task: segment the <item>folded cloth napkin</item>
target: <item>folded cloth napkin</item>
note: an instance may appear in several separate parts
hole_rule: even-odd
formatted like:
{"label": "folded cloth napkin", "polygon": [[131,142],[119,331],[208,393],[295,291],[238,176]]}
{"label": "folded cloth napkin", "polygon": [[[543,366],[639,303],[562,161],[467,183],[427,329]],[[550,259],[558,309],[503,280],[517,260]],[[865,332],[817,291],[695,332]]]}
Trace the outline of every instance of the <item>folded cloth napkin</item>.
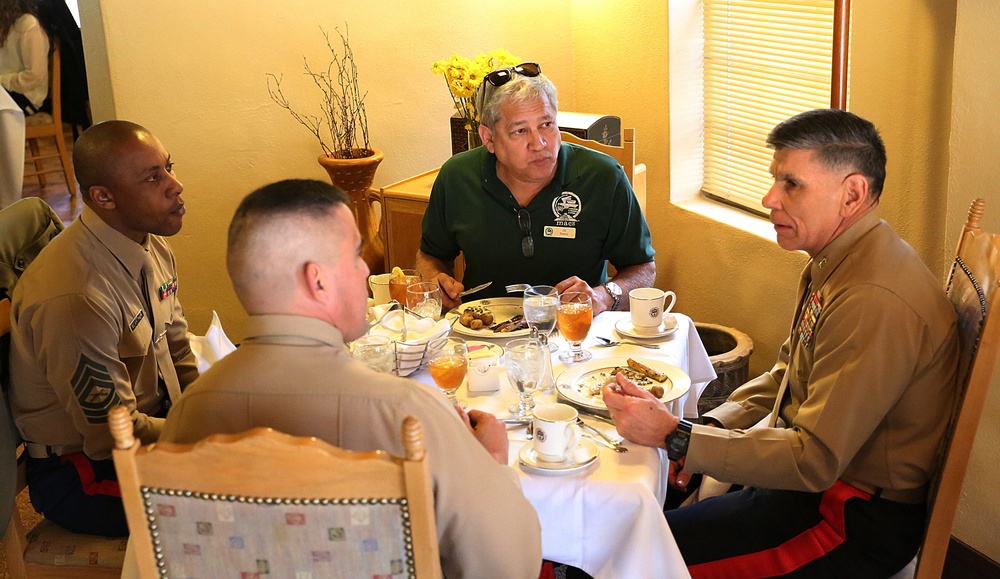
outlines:
{"label": "folded cloth napkin", "polygon": [[[444,319],[436,321],[426,318],[422,319],[399,310],[388,312],[390,305],[385,304],[372,307],[369,311],[369,318],[381,321],[369,330],[369,335],[384,335],[395,343],[396,363],[398,375],[403,376],[409,375],[426,362],[425,355],[429,346],[435,346],[443,343],[451,328],[450,323]],[[406,328],[406,341],[401,341],[404,319]]]}
{"label": "folded cloth napkin", "polygon": [[188,331],[188,336],[191,349],[196,356],[199,373],[204,373],[213,364],[235,350],[235,346],[226,335],[223,329],[217,312],[213,311],[213,318],[205,336],[197,336]]}

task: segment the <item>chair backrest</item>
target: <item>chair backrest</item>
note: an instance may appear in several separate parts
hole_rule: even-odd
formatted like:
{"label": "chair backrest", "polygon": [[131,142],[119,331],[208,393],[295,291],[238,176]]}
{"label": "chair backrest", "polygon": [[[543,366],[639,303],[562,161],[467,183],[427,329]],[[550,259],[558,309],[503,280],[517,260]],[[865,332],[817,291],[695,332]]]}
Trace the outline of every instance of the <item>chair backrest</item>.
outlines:
{"label": "chair backrest", "polygon": [[967,222],[963,229],[946,288],[949,298],[957,312],[961,347],[957,384],[956,406],[946,436],[943,459],[931,487],[928,528],[920,551],[916,575],[917,579],[937,578],[941,576],[962,485],[1000,344],[1000,317],[992,312],[1000,277],[1000,236],[979,230],[985,204],[981,198],[972,203]]}
{"label": "chair backrest", "polygon": [[616,160],[622,167],[630,183],[642,209],[645,213],[646,201],[646,169],[644,164],[637,165],[635,161],[635,128],[622,128],[622,146],[605,145],[596,141],[582,139],[565,131],[561,132],[562,141],[582,146],[607,154]]}
{"label": "chair backrest", "polygon": [[125,407],[115,407],[109,414],[109,425],[115,440],[114,460],[141,578],[181,575],[203,577],[256,573],[295,577],[295,571],[311,571],[313,577],[408,576],[437,578],[441,576],[430,476],[424,448],[422,428],[415,417],[404,419],[402,433],[406,457],[394,457],[382,452],[354,452],[342,450],[314,438],[298,438],[260,427],[237,435],[214,435],[192,446],[161,442],[142,449],[132,435],[132,422]]}
{"label": "chair backrest", "polygon": [[37,138],[43,136],[51,136],[57,131],[61,136],[62,130],[61,70],[61,56],[58,41],[52,39],[49,54],[49,97],[52,108],[51,115],[53,123],[33,124],[29,122],[26,127],[26,138]]}

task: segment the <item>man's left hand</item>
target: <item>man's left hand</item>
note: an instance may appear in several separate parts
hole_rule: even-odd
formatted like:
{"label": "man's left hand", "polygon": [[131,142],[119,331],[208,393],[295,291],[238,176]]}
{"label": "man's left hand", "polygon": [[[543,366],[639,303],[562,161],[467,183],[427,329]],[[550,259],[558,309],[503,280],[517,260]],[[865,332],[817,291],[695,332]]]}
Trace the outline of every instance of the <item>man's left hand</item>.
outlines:
{"label": "man's left hand", "polygon": [[664,404],[646,390],[638,386],[619,372],[614,381],[604,386],[603,399],[615,423],[618,433],[632,442],[652,447],[665,448],[665,437],[675,430],[679,422],[678,418],[671,414]]}
{"label": "man's left hand", "polygon": [[613,299],[607,291],[601,285],[594,289],[586,282],[578,277],[574,276],[558,283],[555,287],[556,291],[560,294],[567,292],[579,292],[588,294],[591,298],[593,311],[593,315],[595,316],[609,309],[613,303]]}

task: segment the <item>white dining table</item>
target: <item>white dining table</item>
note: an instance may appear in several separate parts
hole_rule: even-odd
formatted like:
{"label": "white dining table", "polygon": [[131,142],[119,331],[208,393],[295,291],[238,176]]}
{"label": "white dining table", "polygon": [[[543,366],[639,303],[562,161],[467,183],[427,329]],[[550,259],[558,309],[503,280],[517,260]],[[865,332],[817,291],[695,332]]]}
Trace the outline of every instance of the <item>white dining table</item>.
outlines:
{"label": "white dining table", "polygon": [[0,210],[21,199],[24,164],[25,130],[25,120],[23,112],[11,97],[6,90],[0,87]]}
{"label": "white dining table", "polygon": [[[521,468],[517,454],[527,441],[525,427],[513,427],[508,430],[510,442],[509,464],[519,472],[524,493],[538,513],[542,529],[542,549],[544,558],[581,568],[596,579],[631,577],[690,577],[662,511],[662,505],[666,494],[668,461],[664,451],[625,442],[628,453],[619,453],[598,443],[599,459],[585,470],[562,476],[538,476]],[[711,362],[690,318],[676,313],[677,331],[660,340],[648,340],[660,346],[658,350],[634,346],[598,347],[592,335],[618,339],[614,326],[628,312],[605,312],[595,317],[589,336],[583,345],[595,358],[636,357],[669,363],[686,372],[691,378],[691,386],[687,393],[668,405],[672,411],[690,418],[697,417],[697,401],[707,384],[717,377]],[[459,389],[458,398],[472,408],[488,411],[501,417],[511,416],[507,408],[519,398],[501,371],[500,390],[493,393],[469,393],[465,385]],[[614,427],[582,414],[585,422],[616,438]],[[409,376],[430,385],[434,383],[428,371],[422,370]],[[555,392],[535,392],[537,402],[557,401]],[[553,354],[553,368],[556,379],[568,368]],[[566,342],[553,333],[552,341],[564,350]],[[482,340],[501,345],[510,338]],[[455,333],[458,338],[475,339]]]}

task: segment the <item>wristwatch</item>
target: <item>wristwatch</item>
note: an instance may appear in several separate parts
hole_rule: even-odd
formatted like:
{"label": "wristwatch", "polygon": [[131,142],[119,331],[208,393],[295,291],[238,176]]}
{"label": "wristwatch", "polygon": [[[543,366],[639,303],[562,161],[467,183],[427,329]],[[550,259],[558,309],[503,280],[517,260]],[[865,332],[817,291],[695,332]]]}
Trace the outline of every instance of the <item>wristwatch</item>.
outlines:
{"label": "wristwatch", "polygon": [[620,286],[613,281],[609,281],[604,284],[604,287],[613,299],[613,305],[611,309],[613,311],[617,310],[620,304],[622,298],[623,292]]}
{"label": "wristwatch", "polygon": [[692,423],[681,418],[676,429],[665,438],[665,444],[667,451],[668,458],[673,461],[680,460],[686,456],[688,448],[693,425]]}

